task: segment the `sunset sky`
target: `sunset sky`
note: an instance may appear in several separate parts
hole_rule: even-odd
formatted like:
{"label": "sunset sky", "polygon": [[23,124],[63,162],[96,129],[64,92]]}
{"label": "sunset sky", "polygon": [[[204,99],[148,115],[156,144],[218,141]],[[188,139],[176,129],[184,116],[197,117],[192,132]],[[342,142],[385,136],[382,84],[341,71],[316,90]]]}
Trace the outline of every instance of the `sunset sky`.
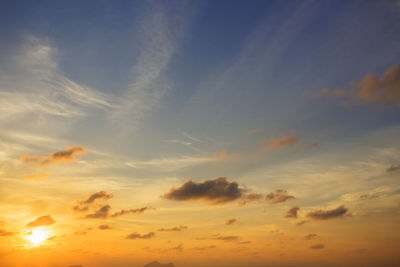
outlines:
{"label": "sunset sky", "polygon": [[7,0],[0,3],[0,267],[251,267],[344,266],[349,267],[400,266],[400,0],[367,1],[330,0],[324,1],[207,0],[189,1],[110,1],[31,1]]}

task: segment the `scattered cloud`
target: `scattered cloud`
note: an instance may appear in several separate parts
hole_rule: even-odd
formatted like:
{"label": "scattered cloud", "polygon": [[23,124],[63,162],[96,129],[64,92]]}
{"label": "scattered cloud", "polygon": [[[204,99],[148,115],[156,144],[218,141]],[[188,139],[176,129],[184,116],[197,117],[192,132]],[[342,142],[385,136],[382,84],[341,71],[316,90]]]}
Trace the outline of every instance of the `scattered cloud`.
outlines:
{"label": "scattered cloud", "polygon": [[108,193],[105,191],[99,191],[95,193],[88,196],[86,200],[82,201],[83,204],[88,204],[92,203],[98,199],[100,199],[107,200],[112,198],[113,196],[113,194]]}
{"label": "scattered cloud", "polygon": [[286,190],[276,189],[275,191],[270,193],[266,195],[265,199],[268,201],[270,201],[271,204],[275,204],[287,201],[288,200],[295,199],[295,197],[288,194]]}
{"label": "scattered cloud", "polygon": [[181,252],[183,249],[183,244],[179,244],[176,246],[171,248],[171,250],[173,250]]}
{"label": "scattered cloud", "polygon": [[283,136],[277,139],[273,138],[272,137],[269,141],[269,146],[268,144],[267,150],[274,150],[278,149],[295,145],[298,141],[298,139],[295,134],[290,134],[292,135]]}
{"label": "scattered cloud", "polygon": [[298,216],[298,212],[300,209],[301,208],[297,206],[293,206],[295,207],[290,208],[287,212],[285,216],[287,218],[297,218]]}
{"label": "scattered cloud", "polygon": [[300,226],[304,224],[310,222],[307,220],[303,220],[295,223],[297,224],[296,225]]}
{"label": "scattered cloud", "polygon": [[261,128],[254,128],[256,129],[252,129],[248,131],[249,136],[250,135],[253,135],[259,133],[260,133],[265,129]]}
{"label": "scattered cloud", "polygon": [[127,236],[126,239],[149,239],[153,237],[155,235],[154,232],[150,232],[146,234],[141,234],[134,232],[136,233],[132,233]]}
{"label": "scattered cloud", "polygon": [[390,167],[386,169],[386,172],[390,172],[399,171],[400,169],[400,165],[394,165],[390,166]]}
{"label": "scattered cloud", "polygon": [[43,216],[37,217],[36,219],[32,221],[27,224],[26,223],[26,227],[33,227],[46,226],[55,224],[57,221],[53,219],[50,215],[45,215]]}
{"label": "scattered cloud", "polygon": [[84,154],[86,153],[86,151],[83,147],[77,146],[71,146],[73,147],[68,147],[64,150],[58,151],[53,153],[48,156],[39,156],[23,155],[21,158],[22,161],[28,163],[34,163],[43,166],[54,163],[66,163],[73,162],[76,160],[75,155]]}
{"label": "scattered cloud", "polygon": [[313,249],[321,249],[325,248],[324,244],[314,244],[316,245],[311,245],[310,248]]}
{"label": "scattered cloud", "polygon": [[234,219],[230,219],[226,220],[225,225],[231,225],[237,222],[237,219],[233,218]]}
{"label": "scattered cloud", "polygon": [[99,224],[98,229],[103,230],[107,230],[114,229],[110,226],[105,224],[104,225],[100,225]]}
{"label": "scattered cloud", "polygon": [[219,157],[206,157],[198,156],[200,157],[186,156],[181,157],[167,158],[155,158],[150,160],[144,161],[131,161],[126,163],[127,166],[138,169],[145,169],[149,168],[153,169],[156,168],[162,171],[172,171],[181,169],[192,166],[206,163],[216,161]]}
{"label": "scattered cloud", "polygon": [[174,267],[176,266],[172,263],[162,264],[157,261],[156,261],[149,263],[143,266],[146,267]]}
{"label": "scattered cloud", "polygon": [[42,174],[38,174],[28,175],[24,177],[24,180],[42,180],[49,179],[51,176],[48,174],[44,173]]}
{"label": "scattered cloud", "polygon": [[201,182],[197,182],[190,179],[178,188],[173,188],[167,193],[162,196],[163,198],[173,200],[179,201],[200,200],[206,201],[212,204],[220,204],[236,200],[242,197],[244,193],[244,189],[239,186],[239,184],[233,181],[229,181],[224,177],[220,177],[213,179],[209,180],[205,180]]}
{"label": "scattered cloud", "polygon": [[240,202],[239,200],[239,205],[245,205],[251,202],[256,202],[264,200],[264,196],[262,194],[254,193],[249,193],[251,194],[246,194],[242,196]]}
{"label": "scattered cloud", "polygon": [[238,236],[226,236],[220,235],[219,233],[214,235],[213,235],[209,237],[199,237],[195,239],[198,240],[213,240],[228,241],[226,242],[232,241],[236,241],[240,239],[240,237]]}
{"label": "scattered cloud", "polygon": [[315,234],[309,234],[305,236],[304,239],[306,240],[310,240],[314,239],[319,235]]}
{"label": "scattered cloud", "polygon": [[151,207],[143,207],[141,208],[132,209],[126,210],[122,210],[118,212],[113,213],[111,216],[112,217],[117,217],[122,216],[128,214],[141,214],[145,211],[151,209],[155,209]]}
{"label": "scattered cloud", "polygon": [[0,229],[0,236],[11,236],[17,234],[17,232],[11,232]]}
{"label": "scattered cloud", "polygon": [[165,232],[180,231],[187,229],[189,227],[182,225],[180,225],[175,227],[169,228],[164,228],[158,229],[158,231]]}
{"label": "scattered cloud", "polygon": [[85,218],[92,219],[104,219],[108,217],[109,213],[109,211],[111,207],[110,205],[104,205],[94,213],[85,215]]}
{"label": "scattered cloud", "polygon": [[307,218],[308,217],[315,220],[325,220],[334,218],[343,217],[347,212],[349,210],[342,205],[334,209],[328,210],[318,210],[312,211],[307,214]]}
{"label": "scattered cloud", "polygon": [[316,93],[315,96],[318,97],[326,95],[331,96],[343,96],[354,99],[358,99],[367,102],[376,103],[382,106],[398,106],[400,103],[400,64],[387,69],[386,73],[381,77],[378,75],[370,74],[366,74],[360,82],[350,82],[350,85],[348,89],[336,89],[330,90],[325,88]]}
{"label": "scattered cloud", "polygon": [[209,249],[213,249],[217,247],[214,245],[209,245],[211,246],[199,247],[195,247],[192,249],[197,250],[203,251]]}

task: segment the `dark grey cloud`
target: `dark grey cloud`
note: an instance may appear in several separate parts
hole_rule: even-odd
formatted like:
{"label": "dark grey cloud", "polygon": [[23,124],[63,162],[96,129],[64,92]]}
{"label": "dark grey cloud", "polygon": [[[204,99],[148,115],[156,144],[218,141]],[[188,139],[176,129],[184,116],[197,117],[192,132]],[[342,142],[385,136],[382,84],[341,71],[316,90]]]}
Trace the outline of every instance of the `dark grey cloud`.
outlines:
{"label": "dark grey cloud", "polygon": [[315,220],[324,220],[341,217],[345,215],[347,212],[349,210],[342,205],[334,209],[328,210],[318,210],[312,211],[307,214],[307,218],[308,217]]}
{"label": "dark grey cloud", "polygon": [[225,225],[231,225],[235,223],[236,221],[237,223],[237,219],[234,218],[226,220]]}
{"label": "dark grey cloud", "polygon": [[134,232],[136,233],[132,233],[127,236],[126,239],[149,239],[153,237],[155,235],[154,232],[150,232],[146,234],[141,234]]}
{"label": "dark grey cloud", "polygon": [[45,215],[43,216],[37,217],[36,219],[32,221],[27,224],[26,223],[26,227],[33,227],[46,226],[55,224],[57,221],[53,219],[50,215]]}
{"label": "dark grey cloud", "polygon": [[190,179],[179,187],[177,188],[173,188],[167,193],[162,196],[163,198],[173,200],[179,201],[198,200],[203,200],[208,202],[212,204],[219,204],[228,202],[236,200],[241,198],[244,194],[245,190],[239,186],[239,184],[233,181],[229,181],[224,177],[219,177],[214,179],[209,180],[205,180],[201,182],[197,182]]}
{"label": "dark grey cloud", "polygon": [[301,209],[297,206],[293,206],[295,207],[290,208],[287,212],[285,216],[287,218],[297,218],[298,216],[298,211]]}
{"label": "dark grey cloud", "polygon": [[113,196],[113,194],[108,193],[105,191],[101,191],[94,193],[90,195],[84,200],[81,202],[84,204],[88,204],[92,203],[98,199],[102,199],[107,200],[112,198]]}
{"label": "dark grey cloud", "polygon": [[162,264],[157,261],[156,261],[149,263],[143,266],[146,267],[174,267],[176,266],[172,263]]}
{"label": "dark grey cloud", "polygon": [[313,249],[321,249],[325,248],[324,244],[313,244],[315,245],[311,245],[310,248]]}
{"label": "dark grey cloud", "polygon": [[84,206],[76,205],[71,208],[76,212],[85,212],[89,210],[89,207],[88,206]]}
{"label": "dark grey cloud", "polygon": [[104,205],[94,213],[85,215],[85,218],[92,219],[103,219],[107,218],[109,214],[109,209],[110,211],[111,207],[110,205]]}
{"label": "dark grey cloud", "polygon": [[158,229],[158,231],[165,232],[180,231],[181,231],[188,228],[189,227],[182,225],[180,225],[175,227],[169,228],[164,228]]}
{"label": "dark grey cloud", "polygon": [[385,172],[390,172],[399,171],[400,169],[400,165],[393,165],[385,170],[387,171]]}
{"label": "dark grey cloud", "polygon": [[286,190],[276,189],[275,191],[270,193],[266,195],[265,199],[268,201],[270,201],[271,204],[275,204],[287,201],[288,200],[295,199],[295,197],[288,194]]}
{"label": "dark grey cloud", "polygon": [[315,234],[309,234],[305,236],[304,239],[306,240],[310,240],[314,239],[319,235]]}

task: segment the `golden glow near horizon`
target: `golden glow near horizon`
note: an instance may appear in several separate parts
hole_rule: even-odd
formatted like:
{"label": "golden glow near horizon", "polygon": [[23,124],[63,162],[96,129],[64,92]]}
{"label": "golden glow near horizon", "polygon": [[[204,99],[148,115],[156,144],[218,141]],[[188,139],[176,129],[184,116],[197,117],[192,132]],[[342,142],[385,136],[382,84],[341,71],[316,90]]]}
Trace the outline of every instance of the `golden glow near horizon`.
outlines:
{"label": "golden glow near horizon", "polygon": [[30,241],[30,245],[33,247],[35,247],[39,246],[46,240],[50,237],[50,233],[48,230],[44,229],[34,229],[32,230],[27,232],[24,238]]}

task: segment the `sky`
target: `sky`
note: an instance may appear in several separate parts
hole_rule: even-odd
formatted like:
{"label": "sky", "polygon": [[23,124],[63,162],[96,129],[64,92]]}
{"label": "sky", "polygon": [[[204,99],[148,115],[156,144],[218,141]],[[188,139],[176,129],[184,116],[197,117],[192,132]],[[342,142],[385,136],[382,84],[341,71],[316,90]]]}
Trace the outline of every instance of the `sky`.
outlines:
{"label": "sky", "polygon": [[299,1],[228,0],[212,1],[124,1],[9,1],[2,1],[0,12],[0,265],[10,267],[194,267],[400,266],[400,218],[400,0],[371,1]]}

